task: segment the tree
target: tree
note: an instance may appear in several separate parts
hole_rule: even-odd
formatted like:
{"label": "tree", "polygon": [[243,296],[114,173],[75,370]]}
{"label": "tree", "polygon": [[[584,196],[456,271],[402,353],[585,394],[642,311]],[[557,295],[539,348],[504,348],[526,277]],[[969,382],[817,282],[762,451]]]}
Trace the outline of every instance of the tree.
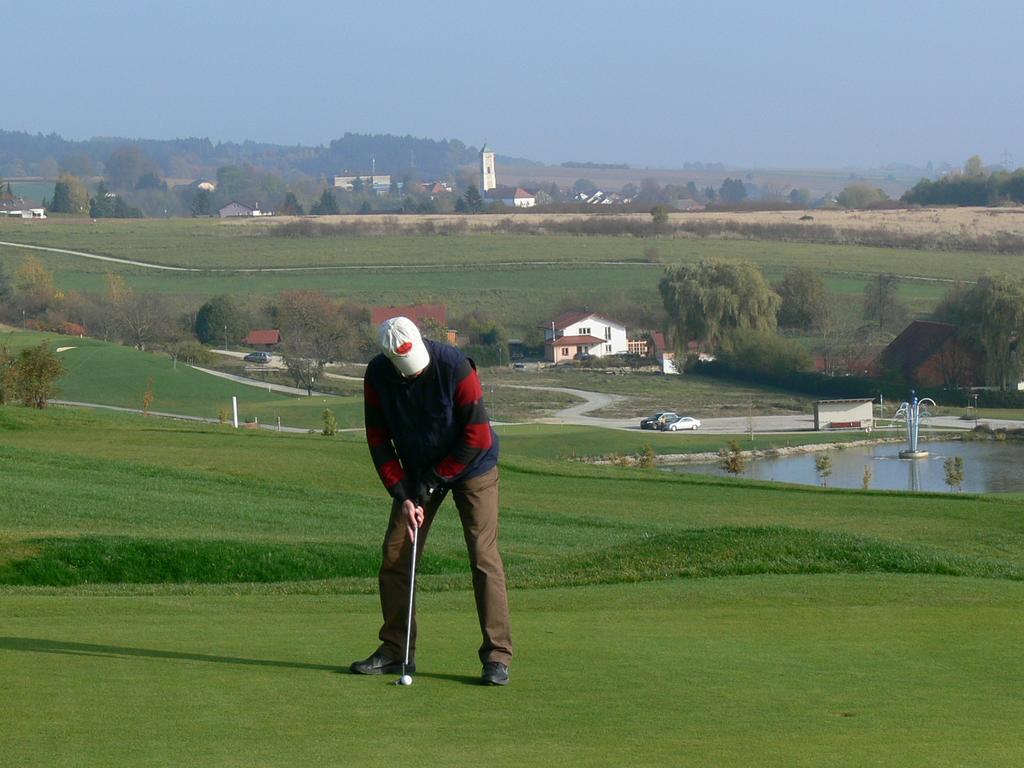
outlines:
{"label": "tree", "polygon": [[213,198],[211,192],[206,189],[198,189],[193,198],[190,208],[191,216],[210,216],[213,212]]}
{"label": "tree", "polygon": [[336,198],[331,188],[326,188],[323,191],[319,200],[312,205],[310,213],[313,215],[337,215],[340,211]]}
{"label": "tree", "polygon": [[811,191],[807,188],[791,189],[789,196],[789,201],[794,204],[804,207],[808,207],[811,203],[812,195]]}
{"label": "tree", "polygon": [[[111,276],[108,283],[108,329],[121,343],[130,344],[140,351],[144,350],[154,342],[169,335],[171,328],[171,315],[164,298],[158,295],[137,295],[115,277]],[[117,291],[118,284],[122,290]]]}
{"label": "tree", "polygon": [[964,465],[962,457],[957,456],[947,457],[944,461],[944,467],[945,483],[949,486],[951,490],[960,490],[964,480]]}
{"label": "tree", "polygon": [[828,299],[824,282],[818,272],[808,267],[796,267],[788,269],[781,282],[773,288],[780,297],[780,307],[778,317],[778,326],[786,328],[791,328],[807,331],[821,326],[828,306]]}
{"label": "tree", "polygon": [[314,383],[320,379],[324,366],[329,362],[365,349],[364,340],[368,338],[368,321],[359,310],[341,306],[322,293],[308,290],[284,291],[274,311],[282,336],[281,353],[288,371],[296,385],[305,388],[311,395]]}
{"label": "tree", "polygon": [[248,331],[246,319],[231,297],[226,295],[219,295],[203,304],[196,314],[194,329],[197,338],[204,344],[216,346],[222,344],[238,344]]}
{"label": "tree", "polygon": [[718,346],[723,338],[735,330],[775,330],[777,323],[779,297],[770,287],[757,267],[748,263],[731,264],[701,261],[697,264],[686,264],[667,268],[659,286],[665,308],[675,332],[676,349],[685,349],[687,341],[694,340],[713,348]]}
{"label": "tree", "polygon": [[120,146],[112,152],[104,165],[104,176],[112,188],[116,190],[130,190],[134,189],[142,176],[149,172],[156,172],[156,165],[136,146],[132,145]]}
{"label": "tree", "polygon": [[967,345],[980,349],[984,357],[985,377],[986,385],[999,387],[1003,391],[1013,388],[1024,370],[1024,357],[1020,353],[1018,340],[1024,328],[1024,280],[1006,275],[985,275],[972,286],[954,285],[936,309],[936,318],[958,326],[961,337]]}
{"label": "tree", "polygon": [[718,195],[723,201],[733,203],[742,202],[747,196],[746,187],[741,179],[726,178],[723,182],[719,190]]}
{"label": "tree", "polygon": [[465,194],[465,206],[468,213],[481,213],[484,209],[484,202],[476,186],[471,184],[468,188]]}
{"label": "tree", "polygon": [[897,279],[892,274],[879,274],[869,281],[864,290],[863,313],[864,319],[872,322],[880,333],[898,333],[906,324],[909,312],[906,303],[899,297]]}
{"label": "tree", "polygon": [[52,212],[84,215],[88,212],[89,204],[88,190],[78,177],[65,173],[60,176],[55,184],[53,197],[49,207]]}
{"label": "tree", "polygon": [[54,284],[53,273],[46,269],[38,257],[31,255],[24,258],[20,267],[16,270],[14,278],[14,304],[28,317],[35,317],[46,311],[53,303],[57,297],[57,292]]}
{"label": "tree", "polygon": [[815,458],[815,470],[821,482],[822,486],[827,487],[828,482],[828,478],[832,473],[832,460],[829,455],[825,454]]}
{"label": "tree", "polygon": [[980,177],[985,175],[985,169],[981,158],[978,154],[970,156],[964,165],[964,175],[970,177]]}
{"label": "tree", "polygon": [[167,184],[156,170],[148,170],[142,174],[136,182],[134,188],[137,190],[146,190],[150,189],[157,190],[167,190]]}
{"label": "tree", "polygon": [[668,224],[669,218],[669,213],[667,208],[662,205],[657,205],[652,208],[650,212],[652,218],[652,222],[656,228],[661,228]]}
{"label": "tree", "polygon": [[845,187],[837,196],[837,203],[844,208],[851,208],[864,209],[874,204],[888,200],[888,195],[882,190],[865,183],[854,183]]}
{"label": "tree", "polygon": [[285,196],[285,199],[280,209],[280,212],[285,215],[293,215],[302,216],[304,213],[304,209],[302,205],[298,200],[296,196],[292,191],[288,191]]}
{"label": "tree", "polygon": [[13,369],[13,380],[15,393],[25,406],[41,409],[45,408],[48,400],[57,393],[56,382],[64,372],[63,362],[50,350],[47,342],[42,342],[37,346],[23,349],[19,355]]}
{"label": "tree", "polygon": [[777,376],[782,376],[793,372],[810,370],[812,361],[810,355],[803,345],[794,340],[786,338],[768,330],[757,330],[744,329],[733,331],[724,338],[719,353],[719,359],[734,369]]}
{"label": "tree", "polygon": [[745,468],[745,461],[739,441],[732,440],[718,452],[719,460],[719,465],[722,470],[734,476],[742,474]]}

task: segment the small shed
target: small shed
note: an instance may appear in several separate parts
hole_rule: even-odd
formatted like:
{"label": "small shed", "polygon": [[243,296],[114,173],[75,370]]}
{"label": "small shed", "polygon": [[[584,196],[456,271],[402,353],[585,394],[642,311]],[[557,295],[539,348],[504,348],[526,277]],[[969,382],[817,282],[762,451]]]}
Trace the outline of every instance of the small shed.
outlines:
{"label": "small shed", "polygon": [[869,398],[822,400],[814,403],[814,430],[837,429],[862,429],[869,432],[873,427],[873,399]]}
{"label": "small shed", "polygon": [[251,330],[249,334],[243,339],[243,344],[270,352],[275,346],[281,342],[281,335],[279,330],[273,329],[261,330]]}

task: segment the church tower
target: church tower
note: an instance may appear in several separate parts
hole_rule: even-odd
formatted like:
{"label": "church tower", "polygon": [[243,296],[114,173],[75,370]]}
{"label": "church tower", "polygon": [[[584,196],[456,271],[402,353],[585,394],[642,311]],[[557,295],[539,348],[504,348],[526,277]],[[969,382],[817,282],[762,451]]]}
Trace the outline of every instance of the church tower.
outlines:
{"label": "church tower", "polygon": [[487,149],[485,143],[480,152],[481,194],[497,187],[495,168],[495,157],[494,152]]}

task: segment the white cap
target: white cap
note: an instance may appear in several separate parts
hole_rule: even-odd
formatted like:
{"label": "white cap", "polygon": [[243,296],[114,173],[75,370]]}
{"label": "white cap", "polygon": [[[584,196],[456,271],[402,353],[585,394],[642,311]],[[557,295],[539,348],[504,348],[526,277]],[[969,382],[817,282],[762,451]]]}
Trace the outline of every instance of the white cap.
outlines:
{"label": "white cap", "polygon": [[379,327],[379,339],[382,350],[402,376],[413,376],[426,368],[430,360],[429,355],[418,328],[410,319],[400,316],[385,320]]}

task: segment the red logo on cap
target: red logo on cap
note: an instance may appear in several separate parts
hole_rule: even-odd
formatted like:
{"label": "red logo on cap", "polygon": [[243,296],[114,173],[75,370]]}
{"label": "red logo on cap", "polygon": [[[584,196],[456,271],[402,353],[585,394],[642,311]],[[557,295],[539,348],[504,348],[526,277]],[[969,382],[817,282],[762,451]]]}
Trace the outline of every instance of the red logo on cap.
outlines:
{"label": "red logo on cap", "polygon": [[397,354],[402,355],[408,354],[413,348],[413,342],[407,341],[397,348],[395,351]]}

